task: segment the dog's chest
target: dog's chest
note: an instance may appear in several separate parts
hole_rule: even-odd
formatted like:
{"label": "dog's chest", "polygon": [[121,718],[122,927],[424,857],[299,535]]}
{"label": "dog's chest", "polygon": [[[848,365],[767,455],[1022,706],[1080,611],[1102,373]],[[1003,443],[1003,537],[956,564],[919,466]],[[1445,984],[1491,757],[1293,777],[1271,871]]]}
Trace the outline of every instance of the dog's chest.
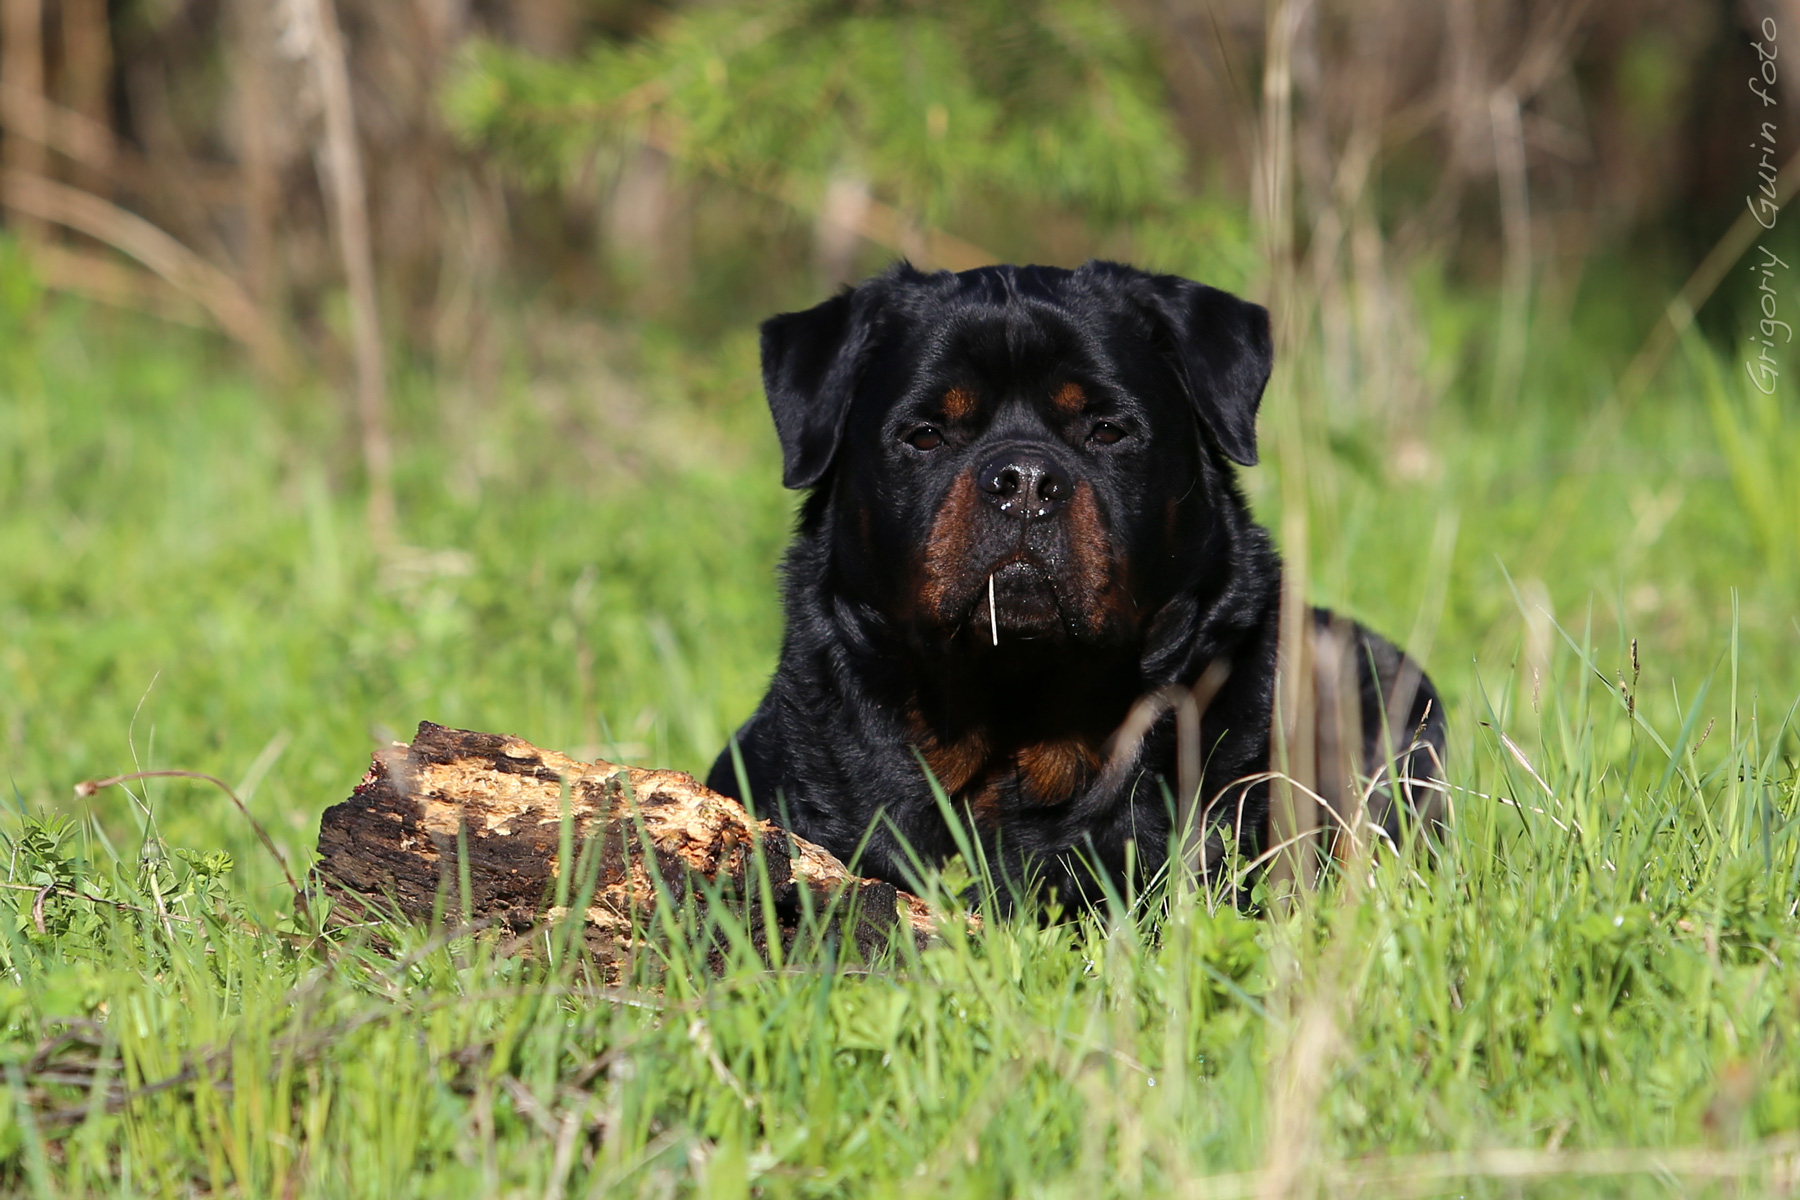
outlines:
{"label": "dog's chest", "polygon": [[966,806],[978,824],[991,827],[1012,811],[1054,807],[1066,804],[1085,793],[1099,773],[1102,761],[1098,740],[1080,733],[1060,733],[1042,737],[998,735],[986,725],[945,732],[934,730],[915,712],[910,715],[908,732],[932,776],[950,797]]}

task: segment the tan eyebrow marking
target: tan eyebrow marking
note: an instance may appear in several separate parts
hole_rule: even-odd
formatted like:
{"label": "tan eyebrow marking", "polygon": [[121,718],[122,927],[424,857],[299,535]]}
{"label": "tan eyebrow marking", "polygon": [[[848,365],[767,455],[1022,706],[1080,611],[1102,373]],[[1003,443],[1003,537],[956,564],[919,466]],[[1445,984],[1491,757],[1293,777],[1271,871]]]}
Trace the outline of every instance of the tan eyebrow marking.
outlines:
{"label": "tan eyebrow marking", "polygon": [[945,414],[949,419],[957,421],[966,419],[974,414],[978,402],[972,392],[961,386],[956,386],[949,389],[943,397],[943,406]]}
{"label": "tan eyebrow marking", "polygon": [[1073,380],[1063,384],[1051,398],[1052,405],[1063,413],[1073,416],[1081,412],[1086,403],[1087,397],[1082,387]]}

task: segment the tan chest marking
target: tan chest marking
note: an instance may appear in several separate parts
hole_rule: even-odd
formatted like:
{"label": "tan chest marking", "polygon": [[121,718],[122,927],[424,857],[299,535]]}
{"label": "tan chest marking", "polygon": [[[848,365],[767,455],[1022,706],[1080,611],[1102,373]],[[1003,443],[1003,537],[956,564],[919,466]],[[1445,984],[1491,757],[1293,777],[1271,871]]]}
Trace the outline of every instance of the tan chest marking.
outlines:
{"label": "tan chest marking", "polygon": [[921,735],[917,744],[921,754],[934,776],[949,796],[957,796],[981,773],[989,755],[989,746],[984,732],[976,730],[948,744],[939,741],[935,734],[927,732]]}
{"label": "tan chest marking", "polygon": [[1052,739],[1011,750],[995,751],[985,730],[974,729],[949,742],[942,740],[915,715],[910,722],[916,745],[931,774],[950,797],[967,803],[978,823],[991,827],[999,818],[1000,798],[1009,781],[1016,781],[1021,798],[1032,805],[1053,806],[1068,803],[1084,792],[1097,776],[1103,760],[1097,748],[1085,738],[1074,736]]}
{"label": "tan chest marking", "polygon": [[1086,789],[1098,772],[1102,761],[1097,749],[1085,739],[1072,736],[1038,743],[1019,749],[1016,760],[1021,789],[1027,799],[1042,805],[1057,805],[1070,801]]}

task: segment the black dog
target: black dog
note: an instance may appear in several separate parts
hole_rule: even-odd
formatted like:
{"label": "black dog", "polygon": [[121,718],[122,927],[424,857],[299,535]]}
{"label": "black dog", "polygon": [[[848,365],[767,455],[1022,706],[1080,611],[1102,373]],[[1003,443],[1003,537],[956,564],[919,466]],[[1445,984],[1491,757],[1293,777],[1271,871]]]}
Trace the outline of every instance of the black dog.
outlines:
{"label": "black dog", "polygon": [[[1255,414],[1272,365],[1267,311],[1209,287],[1101,261],[1073,270],[1002,266],[925,275],[903,264],[808,311],[776,316],[762,326],[763,374],[790,488],[810,489],[785,566],[786,635],[767,698],[735,736],[752,802],[796,831],[884,880],[904,882],[911,851],[928,864],[954,855],[956,845],[925,775],[928,767],[1013,888],[1027,877],[1067,898],[1094,898],[1096,873],[1153,872],[1166,861],[1183,785],[1198,789],[1209,868],[1231,840],[1251,858],[1268,843],[1270,748],[1281,587],[1280,563],[1265,530],[1253,522],[1229,464],[1256,463]],[[1434,690],[1414,664],[1378,635],[1319,611],[1314,619],[1320,679],[1353,661],[1342,677],[1352,704],[1318,706],[1361,752],[1348,757],[1351,771],[1428,779],[1444,750],[1444,724]],[[1395,788],[1375,790],[1359,828],[1400,832]],[[743,798],[730,746],[711,769],[709,787]],[[1340,785],[1326,825],[1363,793]],[[1434,793],[1421,789],[1414,811],[1435,817]]]}

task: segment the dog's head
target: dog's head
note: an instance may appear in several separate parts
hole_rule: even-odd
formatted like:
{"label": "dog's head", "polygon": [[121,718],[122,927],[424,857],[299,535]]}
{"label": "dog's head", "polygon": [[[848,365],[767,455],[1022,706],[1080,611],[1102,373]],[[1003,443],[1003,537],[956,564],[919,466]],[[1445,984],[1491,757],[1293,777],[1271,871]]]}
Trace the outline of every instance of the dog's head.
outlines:
{"label": "dog's head", "polygon": [[970,647],[1025,642],[1136,646],[1165,601],[1225,569],[1221,507],[1237,504],[1228,462],[1255,463],[1255,416],[1272,360],[1266,310],[1209,287],[1102,261],[1075,270],[1003,267],[925,274],[903,265],[807,311],[774,317],[762,327],[763,378],[783,451],[786,486],[817,489],[808,516],[830,541],[832,586],[875,609],[917,642]]}

